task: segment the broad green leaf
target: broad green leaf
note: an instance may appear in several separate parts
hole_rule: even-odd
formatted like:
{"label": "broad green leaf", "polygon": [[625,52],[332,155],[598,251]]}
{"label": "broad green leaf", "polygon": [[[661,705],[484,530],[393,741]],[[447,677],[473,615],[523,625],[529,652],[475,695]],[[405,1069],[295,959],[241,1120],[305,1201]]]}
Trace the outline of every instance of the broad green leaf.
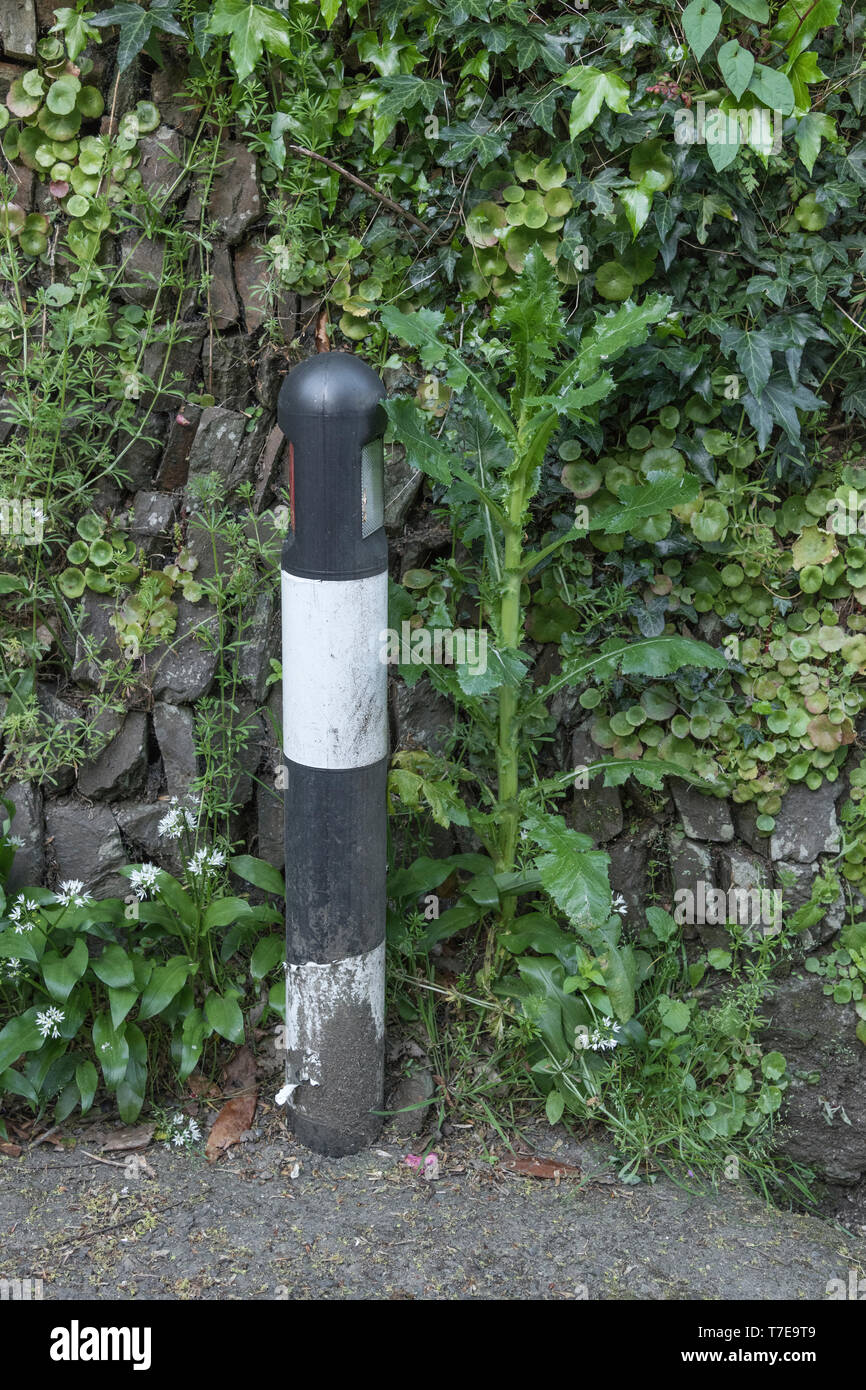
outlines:
{"label": "broad green leaf", "polygon": [[[8,1068],[0,1074],[0,1098],[5,1094],[20,1095],[38,1107],[39,1103],[39,1093],[35,1085],[23,1073],[12,1068]],[[0,1137],[6,1137],[6,1131],[0,1118]]]}
{"label": "broad green leaf", "polygon": [[537,814],[528,818],[523,824],[530,838],[543,851],[534,859],[545,889],[562,912],[576,925],[599,925],[610,917],[611,893],[608,878],[609,857],[605,852],[591,850],[591,839],[568,828],[562,816]]}
{"label": "broad green leaf", "polygon": [[659,941],[666,942],[679,931],[679,927],[672,916],[666,911],[656,905],[646,906],[645,913],[648,922],[655,936]]}
{"label": "broad green leaf", "polygon": [[617,1017],[621,1023],[626,1023],[633,1016],[635,1008],[635,964],[632,949],[628,946],[618,946],[608,943],[601,954],[602,968],[606,991]]}
{"label": "broad green leaf", "polygon": [[609,71],[603,71],[593,67],[573,67],[563,75],[562,83],[578,91],[571,106],[569,126],[570,139],[574,140],[585,130],[591,126],[605,104],[613,112],[623,114],[628,113],[629,87],[620,77]]}
{"label": "broad green leaf", "polygon": [[134,985],[127,987],[108,987],[109,1003],[113,1027],[118,1030],[139,996],[139,990]]}
{"label": "broad green leaf", "polygon": [[722,10],[714,0],[692,0],[682,13],[681,20],[686,39],[695,59],[699,61],[719,33],[722,19]]}
{"label": "broad green leaf", "polygon": [[545,1106],[545,1110],[548,1121],[552,1125],[557,1124],[563,1115],[565,1105],[564,1096],[556,1089],[550,1091],[546,1099]]}
{"label": "broad green leaf", "polygon": [[98,1083],[98,1074],[94,1065],[91,1061],[87,1060],[76,1065],[75,1077],[79,1090],[81,1109],[82,1114],[86,1114],[91,1107],[94,1099]]}
{"label": "broad green leaf", "polygon": [[216,899],[206,910],[204,918],[204,924],[207,929],[229,925],[241,918],[250,916],[252,912],[249,902],[236,896]]}
{"label": "broad green leaf", "polygon": [[669,999],[664,995],[658,1004],[663,1025],[676,1034],[683,1033],[689,1024],[691,1016],[688,1006],[681,1001]]}
{"label": "broad green leaf", "polygon": [[103,1072],[106,1085],[114,1091],[125,1076],[129,1059],[129,1045],[126,1038],[124,1024],[119,1030],[115,1030],[108,1013],[100,1013],[94,1021],[92,1033],[95,1052]]}
{"label": "broad green leaf", "polygon": [[263,48],[281,57],[291,58],[293,53],[289,20],[275,10],[241,0],[217,0],[207,29],[211,34],[230,35],[230,56],[238,77],[242,81],[249,77],[262,57]]}
{"label": "broad green leaf", "polygon": [[281,874],[265,861],[249,855],[242,855],[231,858],[228,862],[229,868],[241,878],[266,892],[285,898],[285,883]]}
{"label": "broad green leaf", "polygon": [[795,103],[794,92],[791,83],[784,73],[761,63],[757,63],[749,83],[748,88],[764,105],[772,110],[778,110],[783,117],[792,113]]}
{"label": "broad green leaf", "polygon": [[36,930],[18,933],[12,928],[0,933],[0,960],[7,958],[14,958],[34,962],[39,960],[40,952],[36,945],[44,946],[45,939],[42,933]]}
{"label": "broad green leaf", "polygon": [[123,948],[116,944],[111,944],[105,949],[100,957],[93,962],[93,971],[100,980],[107,985],[117,987],[132,986],[135,982],[135,975],[132,960]]}
{"label": "broad green leaf", "polygon": [[116,1096],[119,1113],[124,1123],[131,1124],[137,1119],[143,1106],[146,1094],[148,1057],[146,1039],[140,1029],[134,1023],[126,1025],[126,1038],[129,1048],[129,1057],[125,1075],[117,1087]]}
{"label": "broad green leaf", "polygon": [[747,17],[761,24],[767,24],[770,17],[769,7],[766,0],[726,0],[728,7]]}
{"label": "broad green leaf", "polygon": [[[172,1039],[172,1055],[181,1080],[185,1080],[199,1063],[201,1059],[201,1046],[205,1038],[211,1035],[212,1027],[205,1020],[200,1008],[194,1008],[184,1019],[180,1031],[176,1031]],[[285,988],[282,983],[278,986],[285,992]]]}
{"label": "broad green leaf", "polygon": [[251,958],[250,969],[253,979],[259,980],[268,975],[285,957],[285,943],[282,937],[270,936],[264,938],[257,943]]}
{"label": "broad green leaf", "polygon": [[43,1036],[36,1023],[36,1015],[41,1011],[34,1007],[21,1016],[11,1019],[0,1031],[0,1073],[5,1072],[17,1059],[22,1053],[35,1051],[41,1048],[44,1040]]}
{"label": "broad green leaf", "polygon": [[207,994],[205,1002],[205,1015],[215,1031],[232,1043],[242,1044],[244,1040],[244,1027],[242,1013],[236,999],[223,996],[215,992]]}
{"label": "broad green leaf", "polygon": [[87,969],[89,958],[87,945],[80,937],[66,957],[61,957],[52,953],[47,954],[42,958],[41,967],[44,981],[52,997],[62,1002],[66,1000],[77,982]]}
{"label": "broad green leaf", "polygon": [[560,1061],[572,1059],[577,1028],[591,1026],[591,1016],[581,997],[564,991],[565,969],[555,957],[522,956],[516,962],[520,978],[530,989],[520,993],[523,1009],[554,1056]]}
{"label": "broad green leaf", "polygon": [[193,963],[185,956],[174,956],[164,965],[156,967],[143,993],[138,1014],[138,1020],[145,1020],[159,1014],[174,998],[185,984],[189,975],[194,969]]}
{"label": "broad green leaf", "polygon": [[193,899],[171,874],[161,870],[157,884],[157,890],[164,902],[180,920],[187,929],[193,928],[197,920],[199,911]]}
{"label": "broad green leaf", "polygon": [[755,67],[755,59],[753,54],[733,38],[719,49],[718,60],[722,75],[728,87],[738,100],[747,88]]}

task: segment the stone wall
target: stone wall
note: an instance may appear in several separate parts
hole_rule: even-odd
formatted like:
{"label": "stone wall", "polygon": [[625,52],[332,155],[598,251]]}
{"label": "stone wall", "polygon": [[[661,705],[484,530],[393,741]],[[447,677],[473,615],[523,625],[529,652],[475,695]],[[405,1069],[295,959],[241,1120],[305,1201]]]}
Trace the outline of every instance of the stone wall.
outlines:
{"label": "stone wall", "polygon": [[[190,523],[189,479],[216,470],[230,505],[242,483],[253,484],[256,513],[278,501],[284,438],[275,423],[276,395],[287,366],[313,349],[318,304],[287,294],[269,303],[261,261],[266,215],[255,160],[243,143],[228,139],[206,212],[216,228],[207,314],[191,303],[169,363],[183,393],[213,395],[212,407],[158,400],[146,431],[156,442],[138,441],[123,459],[132,485],[103,484],[99,507],[131,515],[131,535],[158,565],[172,557],[175,528],[180,526],[206,577],[213,573],[213,559]],[[157,833],[169,797],[184,795],[201,769],[194,743],[195,704],[213,691],[217,654],[203,639],[214,633],[211,606],[179,599],[175,636],[151,654],[124,711],[102,716],[109,742],[92,762],[62,768],[51,785],[18,780],[1,788],[16,808],[13,830],[23,841],[13,868],[11,888],[77,877],[96,895],[124,894],[129,887],[119,868],[143,858],[177,870],[175,851]],[[822,863],[840,847],[837,807],[845,789],[842,779],[813,792],[798,786],[787,793],[770,839],[756,834],[753,814],[676,782],[665,797],[650,796],[639,786],[572,792],[569,820],[610,853],[613,887],[625,897],[632,921],[640,921],[650,887],[673,898],[679,888],[781,887],[791,910],[805,900]],[[853,1185],[866,1174],[866,1050],[856,1041],[854,1011],[828,998],[820,978],[794,968],[767,1003],[768,1039],[788,1057],[791,1078],[783,1146],[793,1157],[814,1165],[834,1183]],[[282,805],[274,774],[279,762],[280,690],[266,687],[269,658],[280,653],[276,581],[256,597],[248,640],[240,657],[238,715],[251,733],[235,780],[236,830],[251,852],[283,867]],[[194,132],[197,115],[179,95],[185,77],[177,55],[149,78],[135,66],[120,84],[127,108],[148,97],[159,107],[163,124],[142,142],[141,176],[151,193],[166,187],[172,164]],[[93,653],[118,654],[111,618],[114,601],[88,592],[83,627],[70,657],[71,681],[38,683],[37,700],[46,724],[74,723],[99,678]],[[415,507],[423,484],[394,447],[388,457],[386,521],[396,574],[443,552],[451,533]],[[0,100],[13,79],[32,62],[37,38],[53,20],[53,7],[40,0],[0,0]],[[448,705],[425,683],[392,688],[393,746],[433,747],[452,721]],[[572,691],[557,695],[556,769],[581,766],[597,755]],[[162,265],[162,249],[146,239],[132,251],[121,243],[114,255],[129,255],[126,300],[151,304]],[[839,937],[844,905],[840,899],[802,940],[803,950],[827,951]],[[685,926],[689,949],[723,947],[728,933],[718,924]],[[174,191],[190,226],[201,213],[201,189],[194,181]],[[109,45],[94,54],[103,91],[111,91],[114,80]],[[24,173],[18,198],[27,211],[40,206],[41,188]],[[285,348],[266,341],[262,325],[276,319]],[[156,347],[144,367],[153,374],[160,366]],[[400,386],[400,372],[386,372],[386,386]]]}

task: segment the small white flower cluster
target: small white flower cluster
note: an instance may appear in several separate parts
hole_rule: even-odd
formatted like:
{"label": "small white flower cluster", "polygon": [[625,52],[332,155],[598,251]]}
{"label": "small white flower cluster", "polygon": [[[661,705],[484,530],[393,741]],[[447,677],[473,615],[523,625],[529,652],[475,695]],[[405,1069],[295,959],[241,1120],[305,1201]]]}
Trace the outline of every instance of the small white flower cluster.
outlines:
{"label": "small white flower cluster", "polygon": [[196,877],[200,876],[210,869],[223,868],[226,863],[226,857],[224,852],[215,848],[203,849],[198,850],[187,863],[187,869],[190,874]]}
{"label": "small white flower cluster", "polygon": [[31,931],[37,923],[27,920],[22,917],[22,913],[32,913],[39,910],[39,904],[32,900],[26,900],[23,893],[17,896],[13,905],[9,912],[9,918],[14,924],[14,930],[18,935]]}
{"label": "small white flower cluster", "polygon": [[43,1038],[57,1038],[61,1036],[57,1025],[66,1018],[64,1012],[53,1006],[36,1015],[36,1025]]}
{"label": "small white flower cluster", "polygon": [[576,1035],[576,1049],[581,1050],[606,1051],[616,1048],[621,1040],[617,1035],[621,1033],[621,1028],[609,1017],[605,1016],[602,1020],[604,1027],[609,1031],[605,1034],[596,1026],[591,1033],[585,1027],[578,1028]]}
{"label": "small white flower cluster", "polygon": [[201,1140],[201,1129],[195,1119],[186,1116],[180,1112],[176,1112],[171,1118],[168,1138],[164,1142],[164,1147],[168,1149],[183,1147],[188,1148]]}
{"label": "small white flower cluster", "polygon": [[10,835],[6,837],[6,844],[17,849],[24,848],[25,842],[21,836],[15,835]]}
{"label": "small white flower cluster", "polygon": [[179,839],[185,830],[195,830],[198,822],[197,812],[185,806],[181,806],[177,797],[172,797],[170,803],[170,809],[158,824],[158,833],[160,837],[171,839]]}
{"label": "small white flower cluster", "polygon": [[142,863],[139,868],[132,870],[129,877],[131,889],[139,901],[145,901],[148,891],[156,885],[160,869],[151,863]]}
{"label": "small white flower cluster", "polygon": [[619,892],[613,899],[612,904],[612,910],[620,915],[624,917],[627,915],[628,909],[624,896]]}
{"label": "small white flower cluster", "polygon": [[57,901],[65,906],[81,907],[92,901],[92,895],[84,889],[83,881],[73,879],[61,883],[54,895]]}
{"label": "small white flower cluster", "polygon": [[[5,960],[6,974],[6,979],[13,980],[21,976],[23,972],[19,958],[10,957]],[[4,962],[0,962],[0,964],[4,964]]]}

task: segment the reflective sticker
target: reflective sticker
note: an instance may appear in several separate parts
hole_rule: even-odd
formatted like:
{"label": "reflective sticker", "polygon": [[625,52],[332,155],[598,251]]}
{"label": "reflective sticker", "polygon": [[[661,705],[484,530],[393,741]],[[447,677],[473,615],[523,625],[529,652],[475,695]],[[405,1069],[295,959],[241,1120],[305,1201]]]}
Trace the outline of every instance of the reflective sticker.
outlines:
{"label": "reflective sticker", "polygon": [[366,445],[361,451],[361,508],[362,538],[367,538],[382,527],[384,520],[384,462],[383,439],[379,438]]}

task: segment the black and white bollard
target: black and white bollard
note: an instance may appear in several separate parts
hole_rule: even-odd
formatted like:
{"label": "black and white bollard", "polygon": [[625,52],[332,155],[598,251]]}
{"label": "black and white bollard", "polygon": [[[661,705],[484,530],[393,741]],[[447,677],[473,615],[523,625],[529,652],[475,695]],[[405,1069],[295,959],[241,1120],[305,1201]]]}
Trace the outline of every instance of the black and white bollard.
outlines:
{"label": "black and white bollard", "polygon": [[289,372],[278,397],[278,421],[287,438],[291,526],[282,551],[282,642],[287,920],[286,1094],[297,1138],[317,1152],[337,1156],[358,1151],[378,1135],[383,1104],[386,876],[387,666],[381,659],[381,638],[387,626],[387,543],[384,530],[383,387],[374,371],[352,354],[329,352],[308,359]]}

